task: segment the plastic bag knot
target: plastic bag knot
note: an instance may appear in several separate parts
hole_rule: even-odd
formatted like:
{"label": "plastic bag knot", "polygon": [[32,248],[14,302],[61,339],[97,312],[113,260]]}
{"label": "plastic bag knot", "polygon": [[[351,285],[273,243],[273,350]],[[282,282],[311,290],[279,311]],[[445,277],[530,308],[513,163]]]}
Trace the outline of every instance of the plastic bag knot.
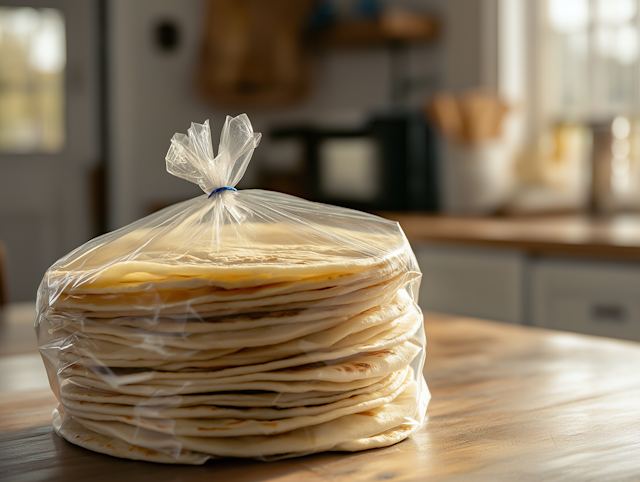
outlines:
{"label": "plastic bag knot", "polygon": [[171,146],[166,156],[167,171],[176,176],[198,184],[204,192],[210,195],[225,190],[233,190],[242,177],[252,156],[254,150],[257,146],[261,138],[261,134],[254,132],[246,113],[235,117],[227,117],[222,130],[218,153],[214,158],[210,129],[208,120],[203,124],[192,124],[186,134],[175,134],[171,141]]}
{"label": "plastic bag knot", "polygon": [[209,194],[208,198],[210,198],[216,193],[222,191],[230,191],[237,192],[237,189],[233,188],[235,187],[228,186],[225,186],[218,188],[213,191]]}

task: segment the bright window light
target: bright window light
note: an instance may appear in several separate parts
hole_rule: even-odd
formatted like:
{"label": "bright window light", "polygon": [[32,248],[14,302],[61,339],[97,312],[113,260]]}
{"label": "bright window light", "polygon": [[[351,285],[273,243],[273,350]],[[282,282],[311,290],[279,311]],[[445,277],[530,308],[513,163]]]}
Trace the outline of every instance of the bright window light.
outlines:
{"label": "bright window light", "polygon": [[0,153],[55,153],[63,150],[65,139],[65,102],[64,75],[66,60],[66,46],[64,18],[60,11],[53,9],[39,9],[19,7],[0,7]]}

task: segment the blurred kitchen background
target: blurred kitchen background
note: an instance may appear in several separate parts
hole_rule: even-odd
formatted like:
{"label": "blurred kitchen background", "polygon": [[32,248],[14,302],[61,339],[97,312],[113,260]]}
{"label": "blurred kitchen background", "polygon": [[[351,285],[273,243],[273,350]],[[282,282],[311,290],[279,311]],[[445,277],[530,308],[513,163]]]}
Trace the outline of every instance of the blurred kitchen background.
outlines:
{"label": "blurred kitchen background", "polygon": [[640,157],[639,0],[168,0],[1,0],[0,7],[0,300],[12,308],[33,300],[43,273],[54,261],[94,236],[120,227],[171,204],[201,194],[198,187],[166,173],[164,159],[172,135],[209,118],[215,147],[225,116],[246,112],[263,139],[239,187],[273,189],[311,199],[373,212],[400,220],[417,254],[424,276],[420,304],[428,310],[640,340]]}

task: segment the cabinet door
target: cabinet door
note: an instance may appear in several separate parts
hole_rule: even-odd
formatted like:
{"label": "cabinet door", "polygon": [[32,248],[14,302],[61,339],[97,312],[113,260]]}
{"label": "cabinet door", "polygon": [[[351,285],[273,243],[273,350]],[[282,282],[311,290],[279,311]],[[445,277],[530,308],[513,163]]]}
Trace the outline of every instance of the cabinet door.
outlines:
{"label": "cabinet door", "polygon": [[524,258],[520,253],[514,251],[434,244],[422,244],[413,247],[423,274],[420,292],[419,303],[423,310],[516,323],[521,323]]}
{"label": "cabinet door", "polygon": [[534,325],[594,335],[640,341],[640,263],[594,262],[544,259],[537,262],[532,268],[533,312]]}

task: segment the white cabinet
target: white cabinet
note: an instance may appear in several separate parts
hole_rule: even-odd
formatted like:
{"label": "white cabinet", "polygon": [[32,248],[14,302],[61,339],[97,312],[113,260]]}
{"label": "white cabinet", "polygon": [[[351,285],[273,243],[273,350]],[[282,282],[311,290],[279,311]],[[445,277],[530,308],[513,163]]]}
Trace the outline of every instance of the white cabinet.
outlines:
{"label": "white cabinet", "polygon": [[439,243],[413,245],[423,275],[419,301],[422,310],[537,326],[593,335],[640,341],[640,262],[601,261],[547,257],[531,257],[520,251]]}
{"label": "white cabinet", "polygon": [[554,259],[550,258],[538,260],[532,264],[531,275],[532,317],[533,325],[582,333],[640,341],[640,263],[603,262]]}
{"label": "white cabinet", "polygon": [[423,310],[447,313],[521,324],[522,302],[525,259],[521,253],[507,250],[427,243],[413,246],[423,275],[420,292],[419,303]]}

